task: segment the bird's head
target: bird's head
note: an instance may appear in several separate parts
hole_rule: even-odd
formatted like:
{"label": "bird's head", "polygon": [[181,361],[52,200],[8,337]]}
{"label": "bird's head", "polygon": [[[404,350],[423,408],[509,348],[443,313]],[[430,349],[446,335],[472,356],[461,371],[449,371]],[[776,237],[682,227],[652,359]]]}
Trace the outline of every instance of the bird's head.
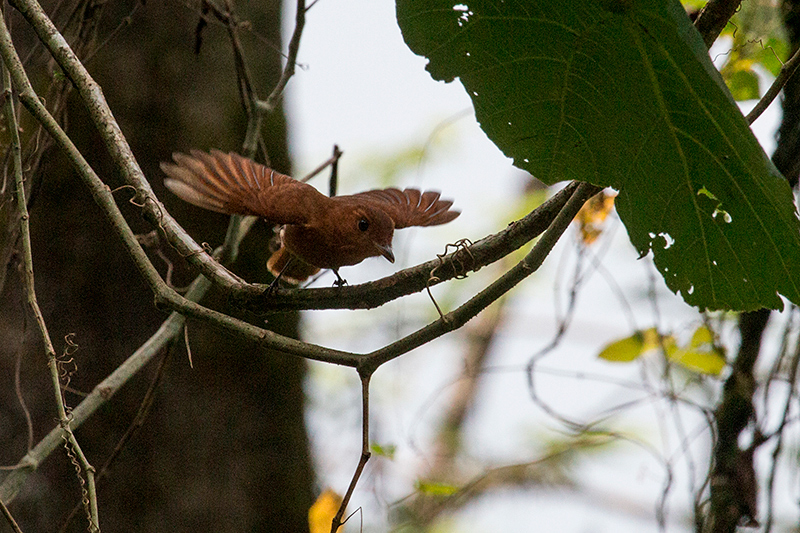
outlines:
{"label": "bird's head", "polygon": [[394,220],[383,211],[366,206],[360,206],[352,212],[351,220],[348,221],[348,232],[352,237],[357,246],[364,254],[363,258],[382,255],[393,264],[395,260],[392,248],[394,226]]}

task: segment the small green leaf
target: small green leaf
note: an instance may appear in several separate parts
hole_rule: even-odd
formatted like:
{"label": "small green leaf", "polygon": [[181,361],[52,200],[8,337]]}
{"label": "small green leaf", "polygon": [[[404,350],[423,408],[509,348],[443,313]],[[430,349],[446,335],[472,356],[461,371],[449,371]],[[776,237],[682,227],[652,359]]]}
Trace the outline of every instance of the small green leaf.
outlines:
{"label": "small green leaf", "polygon": [[779,58],[781,57],[788,58],[790,55],[788,42],[784,39],[780,39],[773,37],[768,39],[764,47],[757,56],[757,61],[774,76],[778,75],[783,64]]}
{"label": "small green leaf", "polygon": [[718,198],[712,193],[704,186],[702,186],[697,192],[698,195],[702,195],[712,200],[714,200],[718,201]]}
{"label": "small green leaf", "polygon": [[747,69],[737,69],[730,72],[723,72],[723,76],[735,100],[741,101],[757,99],[760,97],[759,86],[759,77],[753,70]]}
{"label": "small green leaf", "polygon": [[371,453],[378,456],[385,457],[389,459],[393,459],[396,451],[396,446],[392,444],[383,445],[376,443],[371,443],[370,448]]}
{"label": "small green leaf", "polygon": [[460,491],[458,487],[450,484],[417,480],[415,484],[416,490],[425,494],[435,496],[450,496]]}

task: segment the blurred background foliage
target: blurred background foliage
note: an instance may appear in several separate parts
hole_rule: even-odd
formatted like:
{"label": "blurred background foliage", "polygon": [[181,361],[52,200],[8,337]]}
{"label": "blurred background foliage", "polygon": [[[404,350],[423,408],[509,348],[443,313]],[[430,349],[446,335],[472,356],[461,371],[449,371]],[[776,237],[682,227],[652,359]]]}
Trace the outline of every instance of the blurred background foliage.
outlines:
{"label": "blurred background foliage", "polygon": [[[783,5],[775,0],[752,0],[743,3],[724,29],[711,52],[711,56],[721,73],[734,98],[738,101],[758,99],[766,90],[780,70],[783,64],[790,56],[790,45],[782,15]],[[698,10],[706,3],[695,0],[683,1],[688,10]]]}

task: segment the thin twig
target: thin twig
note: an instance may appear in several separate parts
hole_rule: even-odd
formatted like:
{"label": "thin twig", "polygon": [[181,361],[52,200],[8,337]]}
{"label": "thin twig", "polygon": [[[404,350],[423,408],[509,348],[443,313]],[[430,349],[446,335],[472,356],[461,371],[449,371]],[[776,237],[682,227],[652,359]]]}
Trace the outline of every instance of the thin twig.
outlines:
{"label": "thin twig", "polygon": [[362,446],[360,458],[356,469],[338,510],[332,521],[331,529],[331,533],[336,533],[342,524],[342,520],[347,506],[365,466],[371,456],[369,445],[369,385],[371,374],[361,374],[362,394]]}
{"label": "thin twig", "polygon": [[789,365],[789,374],[787,380],[787,392],[780,423],[775,433],[777,433],[777,440],[772,453],[772,458],[771,467],[767,477],[766,487],[767,499],[767,513],[764,528],[764,533],[770,533],[774,520],[773,513],[775,480],[779,462],[779,458],[784,446],[785,430],[788,424],[789,414],[793,404],[796,403],[794,392],[798,377],[798,368],[800,364],[800,335],[795,341],[795,349]]}
{"label": "thin twig", "polygon": [[1,499],[0,501],[0,509],[6,520],[15,533],[22,533],[21,529],[11,514],[9,510],[5,504]]}
{"label": "thin twig", "polygon": [[[286,63],[279,80],[265,101],[258,99],[256,95],[252,94],[252,121],[248,125],[248,137],[252,137],[253,132],[260,131],[262,118],[265,113],[271,113],[275,110],[289,80],[294,75],[299,48],[303,30],[305,25],[305,14],[308,9],[305,5],[305,0],[297,0],[297,10],[295,20],[295,27],[288,46],[288,52],[286,58]],[[245,144],[245,150],[255,152],[255,145]]]}
{"label": "thin twig", "polygon": [[[98,483],[108,475],[112,466],[132,437],[140,430],[148,416],[154,403],[155,395],[157,388],[163,380],[164,372],[175,345],[172,341],[161,359],[149,386],[143,397],[137,412],[128,428],[98,471],[96,477]],[[74,517],[80,509],[82,504],[78,502],[67,517],[59,531],[65,533]]]}
{"label": "thin twig", "polygon": [[697,17],[694,24],[701,35],[707,48],[710,48],[735,12],[741,4],[741,0],[709,0],[700,12]]}
{"label": "thin twig", "polygon": [[[94,480],[94,469],[83,453],[70,427],[70,419],[65,405],[60,381],[57,356],[36,296],[29,219],[22,169],[21,146],[14,102],[14,98],[6,98],[5,107],[7,125],[10,134],[16,192],[17,207],[20,217],[20,231],[23,261],[23,272],[27,301],[35,318],[42,340],[48,362],[60,427],[69,454],[74,453],[81,466],[86,472],[86,478],[90,531],[99,531],[99,519]],[[3,80],[5,91],[11,91],[11,76],[7,65],[3,70]],[[84,480],[78,472],[82,485]],[[3,21],[2,28],[6,29]]]}
{"label": "thin twig", "polygon": [[337,195],[338,189],[338,163],[340,156],[341,158],[342,153],[339,149],[338,145],[334,145],[333,150],[333,154],[330,159],[332,160],[331,169],[329,180],[329,197],[333,197]]}
{"label": "thin twig", "polygon": [[[225,10],[220,9],[215,3],[209,0],[203,0],[202,7],[201,21],[205,21],[205,15],[208,11],[227,28],[233,54],[237,81],[237,86],[242,106],[248,117],[248,126],[243,149],[245,155],[252,158],[255,154],[258,143],[258,132],[260,132],[261,117],[259,115],[264,112],[259,110],[252,103],[258,99],[254,86],[253,79],[246,62],[244,50],[238,32],[239,24],[234,9],[233,3],[229,0],[224,0]],[[198,26],[197,36],[198,40],[197,51],[199,51],[199,38],[202,27]],[[270,166],[268,157],[264,164]]]}
{"label": "thin twig", "polygon": [[330,158],[311,171],[298,181],[307,182],[314,177],[320,173],[326,168],[331,165],[333,174],[334,170],[338,164],[338,161],[344,153],[335,144],[333,154]]}
{"label": "thin twig", "polygon": [[[250,110],[255,93],[254,86],[250,72],[245,59],[244,49],[239,38],[238,31],[238,21],[235,15],[233,2],[230,0],[224,0],[226,10],[228,18],[226,25],[228,30],[234,55],[234,61],[242,105],[250,117],[254,114]],[[213,1],[208,3],[213,6]]]}
{"label": "thin twig", "polygon": [[397,341],[363,356],[357,367],[361,375],[371,373],[381,365],[428,342],[460,327],[514,287],[520,282],[538,269],[585,202],[601,189],[597,186],[586,183],[581,183],[545,232],[524,259],[467,302],[445,316]]}
{"label": "thin twig", "polygon": [[763,97],[759,100],[754,108],[750,111],[746,117],[748,124],[753,124],[758,118],[769,106],[778,95],[782,89],[800,65],[800,49],[798,49],[787,62],[782,65],[778,75]]}
{"label": "thin twig", "polygon": [[268,112],[272,112],[276,107],[290,78],[294,75],[301,38],[305,22],[305,16],[307,9],[305,4],[305,0],[297,0],[297,4],[295,22],[295,28],[289,43],[285,66],[281,77],[273,90],[264,102],[258,102],[258,106]]}
{"label": "thin twig", "polygon": [[110,32],[108,34],[102,42],[94,47],[87,53],[83,59],[83,63],[89,63],[97,53],[112,41],[121,31],[123,29],[131,25],[133,17],[139,9],[144,6],[144,2],[136,1],[133,7],[127,16],[123,17],[122,21]]}
{"label": "thin twig", "polygon": [[26,422],[27,432],[27,446],[26,451],[30,451],[33,446],[34,432],[33,421],[22,391],[21,374],[22,350],[21,342],[17,351],[15,364],[14,383],[15,392]]}

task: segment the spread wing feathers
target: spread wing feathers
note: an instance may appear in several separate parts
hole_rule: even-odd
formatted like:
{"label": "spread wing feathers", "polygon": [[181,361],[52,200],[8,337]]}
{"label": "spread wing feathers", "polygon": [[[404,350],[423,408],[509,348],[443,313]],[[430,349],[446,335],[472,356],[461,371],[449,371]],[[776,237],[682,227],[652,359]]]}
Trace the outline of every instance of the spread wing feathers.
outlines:
{"label": "spread wing feathers", "polygon": [[418,189],[408,188],[402,191],[395,188],[388,188],[379,190],[372,190],[352,195],[352,198],[362,201],[382,210],[392,217],[397,229],[413,226],[430,226],[448,223],[460,215],[460,211],[450,210],[453,200],[440,200],[440,193],[435,191],[420,192]]}
{"label": "spread wing feathers", "polygon": [[192,149],[191,154],[173,153],[174,163],[161,162],[161,169],[168,176],[164,182],[167,188],[185,201],[206,209],[227,214],[257,215],[278,224],[302,224],[306,222],[314,203],[325,197],[312,187],[234,153],[225,153],[215,150],[207,153]]}

